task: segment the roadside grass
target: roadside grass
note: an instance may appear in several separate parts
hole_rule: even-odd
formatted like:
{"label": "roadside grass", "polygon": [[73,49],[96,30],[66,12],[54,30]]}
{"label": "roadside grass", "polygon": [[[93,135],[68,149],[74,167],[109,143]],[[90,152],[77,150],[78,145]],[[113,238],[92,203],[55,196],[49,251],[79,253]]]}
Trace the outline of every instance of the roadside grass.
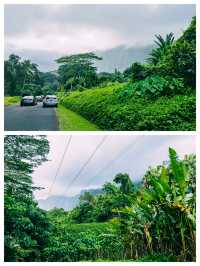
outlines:
{"label": "roadside grass", "polygon": [[56,110],[59,122],[59,129],[62,131],[96,131],[100,130],[97,126],[87,120],[81,116],[66,108],[63,105],[59,104],[57,109]]}
{"label": "roadside grass", "polygon": [[4,97],[4,105],[7,106],[21,102],[20,101],[20,97],[18,96],[8,96]]}

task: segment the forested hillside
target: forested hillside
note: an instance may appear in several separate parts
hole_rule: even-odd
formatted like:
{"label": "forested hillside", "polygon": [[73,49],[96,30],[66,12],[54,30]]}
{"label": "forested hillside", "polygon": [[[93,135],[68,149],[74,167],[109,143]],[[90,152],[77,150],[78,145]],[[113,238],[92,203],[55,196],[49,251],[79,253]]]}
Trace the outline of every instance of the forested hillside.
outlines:
{"label": "forested hillside", "polygon": [[33,191],[37,189],[32,182],[31,174],[34,168],[46,160],[49,149],[49,144],[46,138],[41,136],[5,136],[5,261],[195,261],[196,237],[196,219],[195,215],[196,193],[196,163],[195,154],[187,155],[181,160],[173,149],[169,147],[169,161],[156,167],[147,169],[140,185],[135,186],[130,176],[126,173],[117,173],[111,182],[105,183],[102,188],[102,193],[97,195],[86,192],[80,197],[79,206],[68,212],[61,209],[54,209],[47,211],[40,209],[33,196]]}

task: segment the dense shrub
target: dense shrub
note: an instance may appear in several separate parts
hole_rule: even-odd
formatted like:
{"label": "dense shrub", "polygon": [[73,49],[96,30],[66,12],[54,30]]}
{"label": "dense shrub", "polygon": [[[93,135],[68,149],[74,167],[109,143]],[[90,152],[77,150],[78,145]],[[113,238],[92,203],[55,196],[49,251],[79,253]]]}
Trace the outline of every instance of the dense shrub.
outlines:
{"label": "dense shrub", "polygon": [[178,94],[182,94],[186,92],[186,90],[184,87],[184,83],[183,79],[179,78],[167,77],[157,76],[159,75],[155,76],[152,76],[140,81],[128,84],[125,88],[128,88],[124,90],[123,90],[120,96],[129,96],[137,95],[143,97],[145,97],[151,99],[157,98],[161,96],[168,96]]}
{"label": "dense shrub", "polygon": [[117,234],[118,227],[110,222],[104,223],[78,224],[61,224],[56,222],[52,218],[52,222],[54,225],[51,235],[50,245],[44,249],[44,261],[82,261],[95,261],[99,259],[110,260],[115,261],[120,259],[121,254],[123,251],[123,245],[121,240],[118,236],[119,232]]}
{"label": "dense shrub", "polygon": [[63,98],[61,102],[66,107],[78,113],[99,126],[102,130],[195,130],[195,109],[196,104],[195,96],[191,94],[187,95],[177,95],[169,97],[165,96],[154,99],[150,99],[134,95],[131,88],[126,84],[117,84],[104,88],[94,89],[81,92],[75,92]]}

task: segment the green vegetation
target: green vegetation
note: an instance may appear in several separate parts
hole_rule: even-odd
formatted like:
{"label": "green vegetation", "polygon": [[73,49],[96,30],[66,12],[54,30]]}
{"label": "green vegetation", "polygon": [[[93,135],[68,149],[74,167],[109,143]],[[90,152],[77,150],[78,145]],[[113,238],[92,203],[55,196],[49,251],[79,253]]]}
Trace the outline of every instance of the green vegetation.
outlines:
{"label": "green vegetation", "polygon": [[7,106],[14,104],[20,103],[20,97],[16,96],[7,96],[9,97],[4,97],[4,105]]}
{"label": "green vegetation", "polygon": [[79,89],[84,88],[89,88],[97,84],[97,79],[98,79],[96,71],[97,69],[93,65],[95,60],[99,60],[103,59],[97,56],[93,53],[86,53],[84,54],[78,54],[67,56],[62,57],[56,60],[59,65],[60,63],[59,69],[58,67],[58,72],[60,76],[61,83],[64,84],[66,89],[71,90],[79,88]]}
{"label": "green vegetation", "polygon": [[61,98],[61,103],[66,107],[78,113],[104,130],[195,130],[196,97],[192,94],[185,95],[163,96],[156,99],[150,99],[141,97],[132,93],[132,85],[115,84],[107,87],[88,90],[81,92],[74,92],[65,97]]}
{"label": "green vegetation", "polygon": [[47,140],[43,137],[21,136],[10,136],[5,136],[5,188],[4,192],[5,212],[5,261],[35,261],[41,259],[40,251],[46,246],[48,239],[49,222],[46,218],[45,211],[39,209],[33,198],[33,191],[38,188],[33,187],[31,173],[33,172],[33,168],[36,167],[46,160],[46,156],[49,150],[49,145]]}
{"label": "green vegetation", "polygon": [[95,131],[99,128],[84,118],[70,110],[67,109],[61,105],[58,105],[58,107],[56,110],[59,121],[59,129],[62,131],[79,131],[77,130],[86,131]]}
{"label": "green vegetation", "polygon": [[4,91],[5,96],[19,96],[32,95],[37,96],[35,95],[50,94],[55,93],[58,87],[58,79],[56,73],[52,72],[43,73],[39,71],[37,64],[32,63],[30,60],[22,60],[18,55],[11,54],[8,59],[4,61],[4,78],[5,82]]}
{"label": "green vegetation", "polygon": [[81,196],[79,205],[72,210],[67,212],[62,209],[55,209],[48,211],[39,209],[33,197],[33,191],[40,188],[34,187],[30,175],[35,167],[39,165],[44,161],[49,150],[48,141],[43,136],[5,136],[5,261],[131,261],[195,261],[196,257],[196,217],[195,213],[196,197],[196,159],[194,154],[187,155],[181,161],[173,149],[169,147],[169,161],[153,168],[148,169],[140,184],[134,184],[127,173],[119,173],[114,177],[113,182],[105,183],[101,191],[96,196],[87,191]]}
{"label": "green vegetation", "polygon": [[[135,62],[121,73],[117,69],[112,73],[98,73],[95,65],[95,61],[103,59],[91,52],[64,56],[56,60],[58,67],[57,71],[44,73],[40,72],[36,65],[27,60],[22,61],[17,55],[10,55],[9,59],[5,62],[5,94],[9,96],[27,94],[53,94],[57,93],[63,106],[77,113],[98,126],[102,130],[178,130],[191,131],[196,129],[196,119],[195,115],[196,107],[196,17],[193,17],[191,23],[179,39],[175,40],[173,33],[168,33],[165,38],[160,35],[155,35],[155,46],[144,63]],[[64,119],[64,108],[62,114],[63,121],[67,121],[68,118]],[[66,122],[62,123],[62,127],[65,131]],[[82,130],[81,125],[77,130]]]}
{"label": "green vegetation", "polygon": [[99,126],[103,130],[195,130],[195,126],[196,98],[195,94],[196,72],[196,20],[194,17],[190,26],[176,42],[172,33],[168,34],[164,40],[161,35],[157,35],[155,43],[157,47],[153,49],[148,60],[148,64],[142,64],[135,62],[131,67],[124,71],[124,80],[127,83],[121,83],[123,79],[117,83],[113,83],[103,87],[103,83],[95,88],[88,90],[82,90],[79,92],[68,93],[65,97],[61,97],[61,101],[64,106],[82,115]]}

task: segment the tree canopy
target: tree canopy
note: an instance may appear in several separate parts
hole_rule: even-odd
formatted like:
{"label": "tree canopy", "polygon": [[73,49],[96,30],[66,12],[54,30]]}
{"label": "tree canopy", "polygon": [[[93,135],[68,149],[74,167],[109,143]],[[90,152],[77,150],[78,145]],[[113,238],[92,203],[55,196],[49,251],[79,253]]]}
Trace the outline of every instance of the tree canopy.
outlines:
{"label": "tree canopy", "polygon": [[47,245],[48,239],[49,221],[47,220],[45,212],[38,207],[36,202],[33,197],[33,191],[38,188],[33,185],[31,174],[35,168],[48,159],[46,157],[49,151],[49,144],[45,137],[20,136],[9,135],[5,137],[5,176],[4,180],[5,184],[4,196],[5,222],[5,261],[37,261],[42,259],[40,250]]}

